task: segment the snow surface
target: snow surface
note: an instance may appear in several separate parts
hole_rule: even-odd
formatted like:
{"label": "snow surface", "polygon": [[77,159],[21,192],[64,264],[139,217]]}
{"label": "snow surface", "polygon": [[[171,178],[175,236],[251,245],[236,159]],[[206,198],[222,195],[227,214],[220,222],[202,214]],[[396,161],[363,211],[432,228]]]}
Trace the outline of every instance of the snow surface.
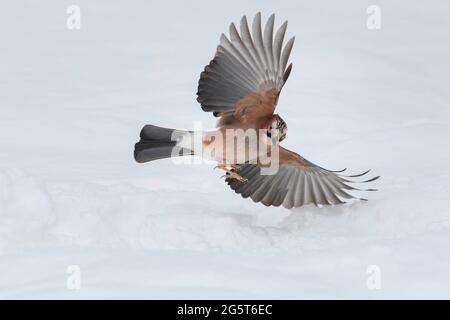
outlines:
{"label": "snow surface", "polygon": [[[439,298],[450,298],[450,93],[450,26],[448,1],[376,1],[381,9],[381,31],[366,29],[366,8],[373,3],[362,1],[240,1],[86,1],[21,1],[2,2],[0,13],[0,138],[0,298]],[[268,208],[237,196],[218,178],[222,173],[204,165],[174,165],[170,160],[141,165],[133,161],[132,150],[142,126],[147,123],[178,128],[191,128],[196,120],[211,127],[215,124],[210,114],[203,113],[194,98],[199,74],[212,57],[221,32],[225,32],[231,21],[238,22],[242,14],[252,15],[262,10],[264,20],[274,11],[278,21],[289,19],[288,35],[297,36],[292,56],[293,71],[280,99],[278,111],[290,124],[285,146],[329,169],[349,168],[355,173],[369,168],[383,177],[372,185],[381,191],[364,195],[371,200],[328,208],[305,207],[298,209]],[[66,29],[67,7],[74,2],[81,7],[81,30]],[[74,264],[81,268],[81,290],[67,290],[67,267]],[[369,290],[367,267],[375,264],[381,272],[381,290]]]}

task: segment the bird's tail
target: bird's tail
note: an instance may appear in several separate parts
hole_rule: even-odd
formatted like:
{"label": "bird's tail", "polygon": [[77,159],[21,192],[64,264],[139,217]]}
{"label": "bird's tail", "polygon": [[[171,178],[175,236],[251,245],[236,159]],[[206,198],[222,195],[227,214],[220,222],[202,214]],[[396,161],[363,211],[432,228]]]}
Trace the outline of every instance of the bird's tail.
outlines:
{"label": "bird's tail", "polygon": [[193,131],[187,131],[164,128],[152,125],[145,125],[141,131],[140,136],[140,141],[135,144],[134,155],[135,160],[140,163],[161,159],[168,158],[175,156],[192,155],[194,154],[193,150],[180,146],[180,142],[185,138],[189,138],[193,135]]}

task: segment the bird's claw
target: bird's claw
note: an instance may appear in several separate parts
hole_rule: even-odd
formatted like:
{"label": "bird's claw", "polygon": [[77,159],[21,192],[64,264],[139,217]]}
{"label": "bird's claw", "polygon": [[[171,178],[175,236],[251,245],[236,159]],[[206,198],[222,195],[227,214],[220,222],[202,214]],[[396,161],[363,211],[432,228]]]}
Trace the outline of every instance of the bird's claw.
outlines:
{"label": "bird's claw", "polygon": [[216,166],[213,169],[219,168],[225,170],[225,175],[224,175],[219,178],[231,179],[235,179],[241,182],[245,183],[249,180],[245,178],[236,173],[236,171],[239,167],[239,165],[232,164],[228,166],[226,165],[220,164]]}
{"label": "bird's claw", "polygon": [[225,175],[226,179],[235,179],[239,181],[244,183],[248,182],[248,179],[243,177],[238,174],[233,170],[231,171],[227,171]]}

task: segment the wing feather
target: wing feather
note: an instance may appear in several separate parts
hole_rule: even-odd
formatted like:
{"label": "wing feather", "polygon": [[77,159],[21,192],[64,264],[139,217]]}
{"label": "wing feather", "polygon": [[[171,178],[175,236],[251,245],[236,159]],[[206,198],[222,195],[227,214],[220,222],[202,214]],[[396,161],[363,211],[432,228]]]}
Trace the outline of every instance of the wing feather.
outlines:
{"label": "wing feather", "polygon": [[287,63],[295,40],[295,37],[292,37],[286,44],[282,52],[281,61],[281,65],[279,70],[282,71],[286,70]]}
{"label": "wing feather", "polygon": [[[253,21],[252,28],[252,33],[256,49],[262,63],[263,69],[265,73],[269,68],[268,62],[264,47],[263,40],[261,24],[261,14],[257,13]],[[265,78],[264,80],[266,81],[269,79]]]}
{"label": "wing feather", "polygon": [[[261,25],[261,14],[257,13],[253,21],[251,32],[245,15],[241,20],[239,33],[234,23],[230,24],[229,30],[230,36],[221,35],[219,44],[214,58],[201,74],[198,87],[197,100],[201,105],[203,110],[221,116],[221,113],[234,111],[242,113],[242,110],[248,110],[241,103],[249,96],[260,95],[264,97],[268,92],[272,95],[273,89],[277,98],[290,72],[291,66],[286,67],[293,44],[293,38],[283,48],[283,44],[287,27],[287,22],[283,23],[274,36],[275,15],[271,14],[264,27],[264,34]],[[252,104],[252,109],[259,111],[251,111],[252,117],[266,117],[272,115],[277,99],[270,100],[271,106]],[[244,115],[236,117],[235,121],[244,121]],[[238,111],[237,106],[243,107]]]}
{"label": "wing feather", "polygon": [[[246,74],[253,84],[253,88],[258,85],[261,81],[260,77],[252,64],[250,59],[248,55],[247,56],[247,51],[240,38],[234,25],[235,24],[231,24],[230,29],[230,37],[231,41],[223,34],[222,34],[220,42],[223,47],[227,50],[229,54],[241,64],[241,67],[244,67]],[[232,64],[228,64],[230,68],[236,68],[236,65]],[[236,71],[241,71],[240,69]]]}
{"label": "wing feather", "polygon": [[279,81],[283,75],[281,73],[282,68],[280,67],[281,65],[281,50],[285,34],[287,27],[287,21],[282,24],[282,25],[278,30],[275,36],[274,47],[274,52],[273,50],[274,58],[274,63],[275,61],[274,69],[277,72],[276,77]]}
{"label": "wing feather", "polygon": [[240,36],[233,22],[230,27],[230,36],[231,42],[239,53],[246,61],[250,69],[250,71],[257,81],[258,85],[262,80],[263,82],[262,73],[257,62],[252,54],[251,50],[253,50],[253,43],[249,43],[247,46],[244,41]]}
{"label": "wing feather", "polygon": [[243,16],[241,20],[240,28],[242,40],[245,46],[248,50],[252,56],[255,63],[256,70],[258,70],[258,73],[261,78],[259,79],[262,79],[264,72],[263,64],[260,57],[259,56],[254,43],[251,35],[250,32],[247,21],[246,16]]}
{"label": "wing feather", "polygon": [[264,31],[264,47],[268,62],[269,78],[268,80],[274,85],[275,76],[274,73],[273,49],[273,37],[274,19],[275,17],[273,13],[269,18],[265,26]]}
{"label": "wing feather", "polygon": [[305,172],[301,171],[297,174],[299,174],[299,180],[297,188],[298,195],[296,197],[295,202],[295,206],[298,207],[304,205],[305,201],[305,197],[306,193],[305,189],[306,183],[306,176]]}
{"label": "wing feather", "polygon": [[288,192],[283,202],[283,206],[287,208],[292,208],[295,204],[295,194],[299,179],[299,175],[296,171],[292,171],[289,179],[289,183],[287,188]]}

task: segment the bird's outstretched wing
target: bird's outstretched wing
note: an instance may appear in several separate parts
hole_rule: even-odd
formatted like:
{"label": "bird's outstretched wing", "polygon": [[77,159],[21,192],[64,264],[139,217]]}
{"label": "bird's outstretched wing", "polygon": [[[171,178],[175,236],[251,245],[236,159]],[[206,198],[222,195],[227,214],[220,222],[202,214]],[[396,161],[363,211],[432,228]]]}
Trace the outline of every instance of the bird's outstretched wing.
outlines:
{"label": "bird's outstretched wing", "polygon": [[266,24],[263,33],[261,26],[261,14],[257,13],[253,21],[251,34],[246,17],[242,16],[239,34],[233,22],[230,26],[230,40],[223,33],[214,58],[201,74],[198,87],[197,100],[201,105],[204,111],[213,112],[215,116],[233,115],[240,119],[263,117],[272,115],[280,92],[290,73],[292,64],[286,67],[294,41],[293,37],[283,46],[284,38],[287,26],[287,21],[283,23],[274,36],[274,15],[271,15]]}
{"label": "bird's outstretched wing", "polygon": [[[240,194],[245,198],[249,197],[256,202],[261,202],[265,205],[282,206],[287,208],[298,207],[308,204],[323,205],[332,205],[344,203],[344,199],[351,199],[355,197],[346,192],[349,190],[362,190],[348,185],[357,182],[348,179],[362,176],[370,171],[367,171],[361,174],[349,176],[340,175],[341,171],[330,171],[313,164],[295,153],[286,149],[280,147],[279,158],[279,169],[274,175],[261,175],[261,166],[254,164],[242,164],[235,169],[236,173],[242,177],[247,179],[247,182],[242,182],[236,179],[228,178],[225,180],[235,192]],[[362,183],[373,181],[379,178],[379,176],[366,180],[360,182]],[[362,191],[373,191],[376,189],[366,189]]]}

